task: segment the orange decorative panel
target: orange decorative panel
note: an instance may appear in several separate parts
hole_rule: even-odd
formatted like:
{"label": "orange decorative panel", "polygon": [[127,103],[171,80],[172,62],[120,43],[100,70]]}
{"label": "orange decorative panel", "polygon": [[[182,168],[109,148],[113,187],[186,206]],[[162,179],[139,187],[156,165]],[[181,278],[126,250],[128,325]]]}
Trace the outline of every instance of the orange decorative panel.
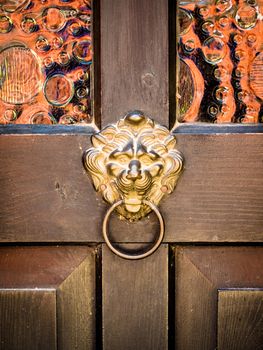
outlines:
{"label": "orange decorative panel", "polygon": [[84,124],[92,122],[91,111],[90,78],[93,52],[92,45],[91,31],[92,13],[91,2],[86,0],[1,0],[0,5],[0,124],[68,124],[79,123]]}
{"label": "orange decorative panel", "polygon": [[218,0],[188,1],[180,0],[179,11],[179,25],[180,29],[179,42],[180,71],[178,92],[179,120],[183,122],[194,122],[199,121],[217,123],[227,123],[231,122],[252,123],[262,122],[263,116],[263,26],[262,22],[263,14],[263,0]]}

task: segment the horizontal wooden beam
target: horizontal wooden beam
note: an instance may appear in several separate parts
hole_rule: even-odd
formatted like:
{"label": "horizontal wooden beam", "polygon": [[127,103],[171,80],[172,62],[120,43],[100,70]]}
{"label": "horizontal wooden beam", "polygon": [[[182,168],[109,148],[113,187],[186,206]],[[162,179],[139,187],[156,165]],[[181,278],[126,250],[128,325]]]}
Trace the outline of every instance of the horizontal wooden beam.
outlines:
{"label": "horizontal wooden beam", "polygon": [[[33,134],[23,135],[5,134],[0,136],[0,157],[1,161],[0,178],[0,242],[102,242],[101,228],[107,205],[95,191],[82,165],[82,154],[90,145],[89,137],[84,134],[63,134],[59,135]],[[185,159],[185,168],[174,193],[162,202],[160,208],[165,220],[166,227],[165,242],[263,242],[263,145],[261,133],[235,134],[205,133],[207,134],[177,133],[177,144]],[[149,242],[158,231],[157,219],[147,219],[135,224],[120,221],[113,217],[111,224],[112,237],[120,242]]]}

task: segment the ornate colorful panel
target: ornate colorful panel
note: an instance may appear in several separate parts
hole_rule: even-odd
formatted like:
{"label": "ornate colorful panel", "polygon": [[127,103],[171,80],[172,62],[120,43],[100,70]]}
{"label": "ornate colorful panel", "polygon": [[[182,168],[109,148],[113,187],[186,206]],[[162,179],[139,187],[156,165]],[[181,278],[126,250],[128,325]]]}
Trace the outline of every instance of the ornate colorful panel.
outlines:
{"label": "ornate colorful panel", "polygon": [[85,124],[92,122],[91,107],[90,80],[93,55],[91,33],[92,13],[91,0],[2,0],[0,4],[0,124],[72,124],[76,123]]}
{"label": "ornate colorful panel", "polygon": [[200,1],[190,0],[186,1],[181,0],[179,11],[179,25],[180,29],[179,48],[180,66],[178,94],[179,120],[183,122],[195,122],[199,121],[217,123],[233,122],[250,123],[262,122],[263,118],[263,26],[262,22],[263,4],[261,0],[206,0]]}

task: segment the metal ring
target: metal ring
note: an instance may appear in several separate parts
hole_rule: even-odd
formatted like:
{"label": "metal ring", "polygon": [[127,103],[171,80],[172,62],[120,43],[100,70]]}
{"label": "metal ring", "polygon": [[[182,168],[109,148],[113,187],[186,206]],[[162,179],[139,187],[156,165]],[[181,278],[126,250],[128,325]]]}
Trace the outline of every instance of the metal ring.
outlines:
{"label": "metal ring", "polygon": [[155,213],[159,221],[160,227],[160,232],[157,240],[152,248],[141,254],[134,255],[122,253],[122,252],[114,247],[110,240],[108,236],[108,229],[107,227],[109,219],[111,214],[115,209],[117,207],[124,203],[124,199],[114,203],[108,210],[104,218],[103,223],[102,229],[103,233],[103,236],[107,245],[111,251],[120,257],[131,260],[136,260],[144,258],[150,255],[157,250],[161,243],[163,239],[164,235],[164,220],[159,210],[156,205],[149,201],[145,200],[142,201],[142,203],[148,205]]}

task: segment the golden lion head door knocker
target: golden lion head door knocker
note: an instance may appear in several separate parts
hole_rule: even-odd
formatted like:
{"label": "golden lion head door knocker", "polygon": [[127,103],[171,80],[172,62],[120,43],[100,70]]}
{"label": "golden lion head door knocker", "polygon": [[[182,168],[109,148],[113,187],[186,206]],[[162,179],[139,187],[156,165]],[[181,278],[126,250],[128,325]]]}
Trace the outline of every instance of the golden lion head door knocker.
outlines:
{"label": "golden lion head door knocker", "polygon": [[[139,259],[147,256],[154,252],[161,243],[164,235],[164,222],[158,206],[162,198],[173,191],[183,167],[183,158],[180,152],[175,149],[176,139],[167,128],[156,123],[141,112],[135,111],[129,113],[115,124],[109,125],[91,138],[93,147],[84,152],[84,166],[91,176],[95,188],[111,206],[104,219],[103,226],[103,236],[110,249],[119,256],[128,259]],[[144,217],[152,211],[156,212],[160,225],[160,231],[159,238],[151,249],[139,255],[132,255],[123,253],[112,245],[108,237],[108,221],[111,214],[115,209],[121,217],[131,221],[137,221]]]}

